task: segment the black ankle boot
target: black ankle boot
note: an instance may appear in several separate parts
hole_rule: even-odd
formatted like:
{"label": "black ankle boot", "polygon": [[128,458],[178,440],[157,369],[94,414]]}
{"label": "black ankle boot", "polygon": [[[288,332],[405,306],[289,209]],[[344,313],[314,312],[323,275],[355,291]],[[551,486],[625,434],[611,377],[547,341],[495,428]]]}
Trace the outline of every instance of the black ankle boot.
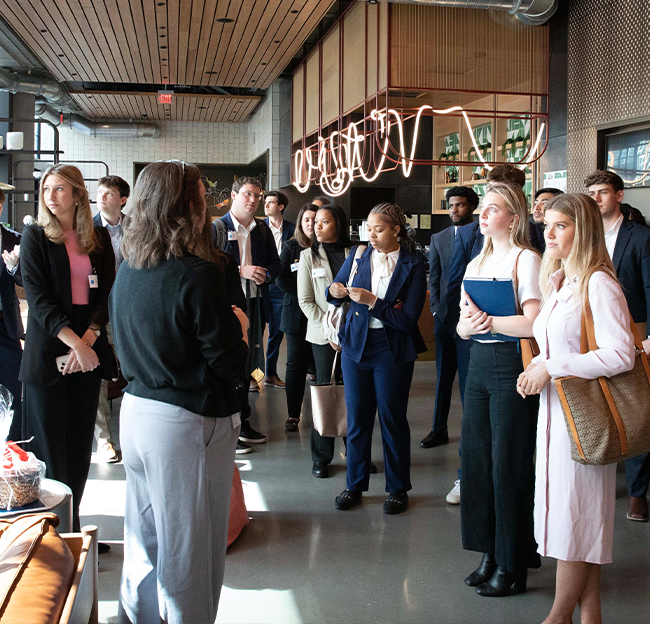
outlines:
{"label": "black ankle boot", "polygon": [[476,587],[476,590],[479,595],[487,597],[499,597],[521,593],[525,593],[526,589],[527,575],[527,567],[522,571],[516,573],[512,573],[498,566],[491,579]]}
{"label": "black ankle boot", "polygon": [[493,555],[489,553],[485,553],[478,568],[465,579],[466,584],[471,587],[475,587],[482,584],[491,579],[497,567],[497,565]]}

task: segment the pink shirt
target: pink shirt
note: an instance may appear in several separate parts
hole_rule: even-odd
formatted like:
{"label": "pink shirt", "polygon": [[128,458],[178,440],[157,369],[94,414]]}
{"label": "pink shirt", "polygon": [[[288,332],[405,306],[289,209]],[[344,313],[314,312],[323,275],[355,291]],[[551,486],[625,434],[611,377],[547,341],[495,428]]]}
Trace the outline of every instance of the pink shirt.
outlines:
{"label": "pink shirt", "polygon": [[72,301],[73,305],[87,305],[89,302],[89,276],[92,272],[92,266],[88,254],[80,254],[77,241],[76,232],[72,231],[66,234],[66,240],[65,244],[70,266]]}

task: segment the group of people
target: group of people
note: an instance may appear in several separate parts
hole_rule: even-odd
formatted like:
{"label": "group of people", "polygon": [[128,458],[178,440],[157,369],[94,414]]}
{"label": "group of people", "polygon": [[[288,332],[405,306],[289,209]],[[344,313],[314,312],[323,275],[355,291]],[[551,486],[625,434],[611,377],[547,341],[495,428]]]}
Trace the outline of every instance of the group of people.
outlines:
{"label": "group of people", "polygon": [[[416,359],[425,347],[418,325],[427,290],[426,267],[411,248],[404,214],[394,203],[377,204],[368,215],[368,244],[351,244],[345,212],[323,196],[301,207],[295,227],[281,216],[289,201],[280,191],[264,195],[266,221],[254,217],[264,193],[256,178],[239,178],[232,187],[230,212],[212,223],[198,167],[176,160],[148,164],[137,179],[126,216],[121,211],[131,190],[115,177],[100,179],[101,211],[94,221],[82,172],[70,165],[54,165],[41,177],[38,221],[24,230],[20,245],[3,230],[3,280],[22,281],[30,310],[20,373],[22,404],[21,436],[47,467],[48,475],[72,487],[75,531],[79,528],[79,505],[89,469],[94,429],[104,381],[118,377],[118,362],[128,383],[121,411],[121,445],[126,473],[125,556],[120,593],[121,621],[215,621],[223,576],[234,456],[267,439],[250,425],[249,393],[264,385],[286,388],[277,371],[277,354],[282,335],[287,335],[286,432],[298,431],[307,377],[326,385],[338,367],[344,384],[348,423],[346,487],[334,502],[344,512],[360,504],[372,473],[371,438],[376,414],[381,426],[387,497],[383,512],[394,515],[407,510],[410,481],[410,434],[406,408]],[[650,351],[645,325],[650,296],[650,230],[639,223],[634,209],[622,209],[623,183],[614,173],[598,171],[586,180],[588,195],[538,190],[532,222],[523,190],[524,173],[510,165],[492,168],[477,224],[471,218],[480,201],[472,189],[456,186],[446,193],[453,225],[432,237],[430,252],[430,302],[435,321],[437,387],[432,430],[419,444],[426,449],[449,443],[447,421],[456,369],[463,403],[459,479],[446,500],[460,504],[463,548],[481,553],[481,563],[464,581],[481,595],[497,597],[525,591],[528,569],[540,566],[540,555],[558,558],[556,598],[545,624],[567,623],[579,603],[583,622],[600,622],[600,565],[612,559],[616,466],[584,466],[571,461],[568,436],[552,379],[567,374],[591,379],[632,369],[635,340],[628,322],[630,312]],[[471,279],[512,279],[518,314],[492,317],[478,307],[468,292]],[[646,520],[650,458],[643,456],[626,462],[630,520]],[[326,478],[336,441],[311,430],[312,475]],[[3,348],[19,346],[14,304],[1,287]],[[587,301],[592,309],[598,350],[580,354],[580,317]],[[324,329],[328,306],[350,305],[335,341]],[[542,352],[525,369],[515,339],[535,336]],[[262,340],[267,322],[270,336],[265,357]]]}

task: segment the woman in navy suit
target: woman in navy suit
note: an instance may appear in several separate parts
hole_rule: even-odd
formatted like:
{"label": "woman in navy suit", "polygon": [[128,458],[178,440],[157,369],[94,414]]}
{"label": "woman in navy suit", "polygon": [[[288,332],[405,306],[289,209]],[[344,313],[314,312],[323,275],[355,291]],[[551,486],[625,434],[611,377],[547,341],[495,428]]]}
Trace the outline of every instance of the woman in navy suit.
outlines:
{"label": "woman in navy suit", "polygon": [[368,218],[369,247],[357,261],[357,271],[349,290],[345,285],[349,279],[355,254],[351,253],[330,287],[328,297],[339,304],[349,295],[351,306],[341,333],[342,365],[348,420],[347,465],[347,488],[335,499],[337,509],[347,510],[361,502],[362,494],[369,487],[371,441],[375,415],[378,410],[382,436],[388,497],[384,504],[384,513],[393,514],[404,512],[408,505],[408,492],[411,488],[410,475],[410,431],[406,416],[410,386],[417,354],[427,350],[418,328],[418,321],[426,299],[426,268],[416,255],[400,245],[400,241],[407,239],[405,217],[395,204],[382,203],[372,209]]}

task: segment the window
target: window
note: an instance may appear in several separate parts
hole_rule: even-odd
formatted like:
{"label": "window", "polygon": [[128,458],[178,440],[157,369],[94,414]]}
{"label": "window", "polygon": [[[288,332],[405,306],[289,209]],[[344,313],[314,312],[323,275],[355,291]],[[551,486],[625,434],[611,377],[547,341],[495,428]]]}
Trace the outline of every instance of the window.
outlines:
{"label": "window", "polygon": [[650,126],[630,131],[612,133],[606,136],[606,169],[616,173],[623,179],[626,188],[633,187],[650,187]]}

